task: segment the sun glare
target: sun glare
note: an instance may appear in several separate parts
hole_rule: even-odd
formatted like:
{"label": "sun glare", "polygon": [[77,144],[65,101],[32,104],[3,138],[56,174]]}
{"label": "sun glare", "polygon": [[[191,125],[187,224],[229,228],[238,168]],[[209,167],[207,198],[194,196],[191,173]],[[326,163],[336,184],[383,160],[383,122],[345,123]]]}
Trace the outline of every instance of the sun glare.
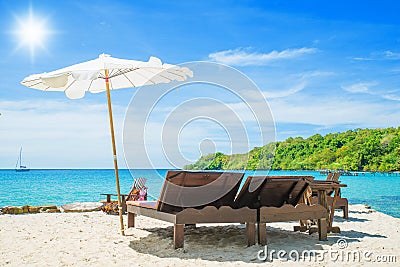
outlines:
{"label": "sun glare", "polygon": [[25,18],[16,17],[17,23],[18,24],[15,33],[18,38],[18,45],[17,50],[23,47],[27,47],[29,49],[31,58],[33,61],[35,53],[35,48],[39,47],[45,50],[45,45],[46,39],[50,33],[47,26],[47,19],[40,19],[34,16],[32,10],[30,10],[29,16]]}

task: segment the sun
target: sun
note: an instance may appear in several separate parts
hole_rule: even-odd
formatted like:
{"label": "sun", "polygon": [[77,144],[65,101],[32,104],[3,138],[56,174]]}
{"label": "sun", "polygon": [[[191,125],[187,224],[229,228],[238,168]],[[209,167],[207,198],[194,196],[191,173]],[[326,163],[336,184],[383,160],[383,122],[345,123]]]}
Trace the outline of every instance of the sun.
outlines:
{"label": "sun", "polygon": [[31,8],[28,16],[24,18],[16,17],[17,28],[14,32],[18,39],[18,45],[17,49],[24,47],[28,48],[30,52],[31,59],[33,60],[35,55],[35,49],[39,47],[44,50],[46,49],[45,44],[48,37],[51,33],[48,27],[47,19],[43,18],[39,18],[34,15]]}

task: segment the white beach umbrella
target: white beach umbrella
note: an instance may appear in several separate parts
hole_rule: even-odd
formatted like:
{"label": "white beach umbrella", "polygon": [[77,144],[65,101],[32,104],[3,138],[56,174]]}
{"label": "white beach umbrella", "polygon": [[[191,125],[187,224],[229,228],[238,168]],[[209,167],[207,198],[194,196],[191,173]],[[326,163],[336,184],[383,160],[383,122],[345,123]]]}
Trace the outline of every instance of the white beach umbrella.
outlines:
{"label": "white beach umbrella", "polygon": [[162,83],[168,83],[172,81],[185,81],[187,77],[193,77],[193,72],[189,69],[185,67],[179,67],[175,65],[163,64],[159,58],[152,57],[146,62],[114,58],[106,54],[102,54],[96,59],[74,65],[51,72],[31,75],[25,78],[21,83],[27,87],[47,91],[60,91],[65,93],[68,98],[75,99],[82,98],[87,90],[92,93],[107,92],[108,106],[114,163],[119,210],[119,214],[121,226],[121,232],[124,236],[124,229],[123,222],[117,159],[110,92],[112,90],[123,88],[129,88]]}

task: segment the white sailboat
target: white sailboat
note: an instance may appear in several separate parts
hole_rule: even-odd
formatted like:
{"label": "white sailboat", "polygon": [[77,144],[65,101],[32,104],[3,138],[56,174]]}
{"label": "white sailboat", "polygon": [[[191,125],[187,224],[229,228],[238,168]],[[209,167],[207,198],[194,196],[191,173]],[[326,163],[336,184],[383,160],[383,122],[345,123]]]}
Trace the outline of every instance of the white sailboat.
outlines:
{"label": "white sailboat", "polygon": [[26,166],[22,164],[22,146],[20,149],[19,158],[17,160],[16,167],[15,165],[15,170],[18,172],[23,172],[30,171],[30,169],[26,167]]}

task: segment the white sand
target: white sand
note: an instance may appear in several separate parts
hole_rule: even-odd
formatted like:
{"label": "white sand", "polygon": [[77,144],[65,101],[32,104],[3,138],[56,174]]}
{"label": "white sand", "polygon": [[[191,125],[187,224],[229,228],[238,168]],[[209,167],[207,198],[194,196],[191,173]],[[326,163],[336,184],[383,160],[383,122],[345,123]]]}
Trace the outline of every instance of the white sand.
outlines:
{"label": "white sand", "polygon": [[[29,265],[34,266],[196,266],[243,266],[248,265],[271,266],[272,262],[264,262],[257,259],[257,252],[264,247],[257,246],[245,247],[244,226],[240,225],[219,226],[199,225],[198,227],[185,230],[185,249],[173,250],[172,245],[172,228],[170,224],[140,216],[136,218],[137,228],[126,229],[127,237],[119,235],[118,216],[105,215],[101,212],[84,213],[39,214],[21,215],[0,215],[0,265],[11,266]],[[397,256],[397,267],[400,261],[400,220],[378,212],[370,212],[362,205],[350,205],[350,218],[347,222],[337,214],[334,225],[341,227],[342,234],[330,234],[327,241],[319,241],[316,233],[311,235],[291,231],[296,223],[280,223],[268,224],[268,249],[291,251],[296,248],[300,253],[304,250],[328,251],[330,249],[339,250],[336,241],[340,238],[347,240],[348,247],[342,251],[372,251],[371,260],[378,256]],[[326,265],[330,266],[355,265],[377,265],[366,262],[357,263],[342,261],[332,262],[327,255],[323,263],[299,262],[303,265]],[[275,254],[273,264],[284,265],[299,264],[292,261],[287,262],[277,259]]]}

